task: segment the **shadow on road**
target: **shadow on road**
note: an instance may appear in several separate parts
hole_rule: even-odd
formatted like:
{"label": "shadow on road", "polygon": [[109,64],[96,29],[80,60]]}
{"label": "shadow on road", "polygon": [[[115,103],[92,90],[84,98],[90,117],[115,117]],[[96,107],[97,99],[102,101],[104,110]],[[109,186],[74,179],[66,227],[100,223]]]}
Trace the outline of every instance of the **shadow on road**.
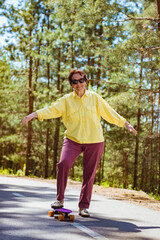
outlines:
{"label": "shadow on road", "polygon": [[99,233],[108,239],[129,240],[133,240],[131,239],[138,240],[154,240],[154,238],[144,237],[139,237],[141,236],[137,233],[141,233],[143,231],[145,234],[145,230],[154,229],[160,229],[160,226],[147,226],[141,227],[128,221],[124,221],[99,217],[98,216],[96,217],[92,217],[88,219],[86,217],[86,219],[78,217],[79,218],[75,221],[80,224],[81,224],[90,229],[91,229],[96,232]]}

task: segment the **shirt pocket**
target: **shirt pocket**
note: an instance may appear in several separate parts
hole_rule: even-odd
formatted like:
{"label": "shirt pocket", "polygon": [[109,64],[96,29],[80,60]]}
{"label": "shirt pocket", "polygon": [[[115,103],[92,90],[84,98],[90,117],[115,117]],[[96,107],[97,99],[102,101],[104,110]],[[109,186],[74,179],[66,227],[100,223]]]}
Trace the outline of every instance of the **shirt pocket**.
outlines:
{"label": "shirt pocket", "polygon": [[79,112],[78,108],[70,108],[69,110],[68,108],[67,115],[67,121],[70,122],[74,122],[77,121],[75,122],[79,121]]}
{"label": "shirt pocket", "polygon": [[96,125],[98,125],[100,121],[100,118],[98,114],[97,109],[95,106],[86,106],[86,112],[85,110],[86,120],[90,120],[88,121],[91,122],[95,124]]}
{"label": "shirt pocket", "polygon": [[92,106],[86,106],[87,111],[89,114],[92,113],[96,114],[97,112],[96,107]]}

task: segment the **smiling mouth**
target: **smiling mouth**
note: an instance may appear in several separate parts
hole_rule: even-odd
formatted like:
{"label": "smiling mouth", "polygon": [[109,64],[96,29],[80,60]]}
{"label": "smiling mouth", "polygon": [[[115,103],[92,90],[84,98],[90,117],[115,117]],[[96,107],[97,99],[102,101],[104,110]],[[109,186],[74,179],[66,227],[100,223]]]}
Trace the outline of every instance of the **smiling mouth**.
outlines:
{"label": "smiling mouth", "polygon": [[77,89],[83,89],[83,87],[77,87]]}

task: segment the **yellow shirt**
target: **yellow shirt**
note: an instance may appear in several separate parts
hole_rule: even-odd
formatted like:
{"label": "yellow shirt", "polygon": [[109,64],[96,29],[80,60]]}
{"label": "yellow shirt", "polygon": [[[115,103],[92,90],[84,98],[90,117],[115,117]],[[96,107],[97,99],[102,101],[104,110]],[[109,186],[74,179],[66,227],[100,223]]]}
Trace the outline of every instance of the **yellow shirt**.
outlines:
{"label": "yellow shirt", "polygon": [[82,98],[77,95],[75,91],[65,95],[56,101],[57,102],[52,103],[50,107],[47,107],[37,111],[38,117],[39,120],[56,118],[61,117],[66,128],[65,135],[68,138],[78,143],[96,143],[104,141],[103,133],[101,123],[101,117],[110,123],[116,125],[120,127],[124,126],[126,120],[122,117],[100,96],[96,92],[86,90]]}

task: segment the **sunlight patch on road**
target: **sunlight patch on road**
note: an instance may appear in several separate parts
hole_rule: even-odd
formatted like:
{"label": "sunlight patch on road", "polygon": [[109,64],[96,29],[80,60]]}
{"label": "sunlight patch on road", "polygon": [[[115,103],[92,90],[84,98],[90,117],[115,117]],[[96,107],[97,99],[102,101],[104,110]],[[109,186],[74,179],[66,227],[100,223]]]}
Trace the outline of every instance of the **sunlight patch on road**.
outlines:
{"label": "sunlight patch on road", "polygon": [[15,193],[17,192],[13,193],[12,194],[17,197],[24,198],[24,195],[23,195],[19,193]]}

